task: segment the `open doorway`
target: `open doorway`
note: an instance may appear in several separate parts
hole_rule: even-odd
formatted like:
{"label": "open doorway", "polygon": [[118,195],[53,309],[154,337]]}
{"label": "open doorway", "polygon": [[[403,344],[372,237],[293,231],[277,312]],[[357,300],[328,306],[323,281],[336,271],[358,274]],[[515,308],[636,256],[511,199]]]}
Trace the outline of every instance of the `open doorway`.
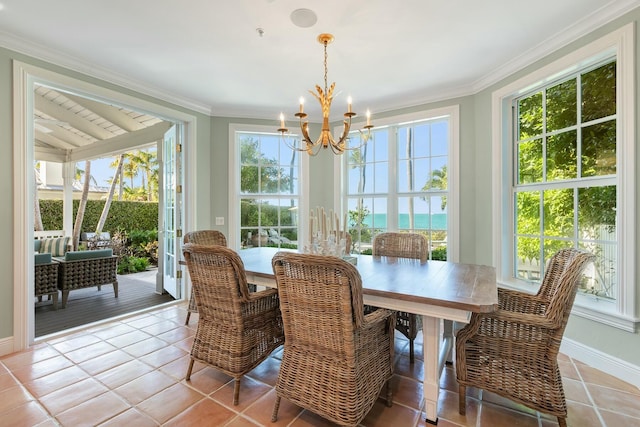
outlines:
{"label": "open doorway", "polygon": [[[62,229],[67,236],[73,237],[72,229],[79,233],[87,230],[76,230],[73,212],[73,176],[77,161],[98,159],[110,155],[116,155],[152,145],[158,154],[159,188],[163,188],[158,207],[158,271],[153,279],[156,283],[156,294],[163,295],[166,279],[173,279],[170,289],[174,298],[182,299],[182,285],[177,274],[177,260],[175,254],[179,252],[177,235],[181,232],[183,214],[181,161],[182,145],[195,121],[194,117],[183,114],[106,89],[23,64],[18,64],[14,69],[18,76],[18,98],[16,111],[23,116],[19,122],[24,126],[16,131],[16,145],[21,139],[25,143],[15,159],[18,191],[25,191],[19,202],[15,204],[21,218],[14,242],[16,253],[25,253],[25,260],[15,272],[16,280],[21,275],[28,287],[15,285],[17,293],[15,304],[16,315],[15,340],[23,343],[22,349],[35,341],[33,312],[34,292],[33,280],[34,272],[34,248],[29,242],[34,238],[35,177],[32,166],[38,161],[62,164],[62,188],[64,207]],[[170,142],[178,154],[166,159],[165,148]],[[167,257],[167,243],[175,245]],[[70,250],[82,249],[73,244]]]}

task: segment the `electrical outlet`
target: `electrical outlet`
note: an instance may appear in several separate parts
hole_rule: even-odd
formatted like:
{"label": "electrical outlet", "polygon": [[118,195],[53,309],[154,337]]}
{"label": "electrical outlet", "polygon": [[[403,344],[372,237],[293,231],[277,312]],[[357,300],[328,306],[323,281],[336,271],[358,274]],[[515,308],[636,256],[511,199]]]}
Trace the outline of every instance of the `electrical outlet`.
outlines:
{"label": "electrical outlet", "polygon": [[215,220],[215,224],[218,225],[224,225],[224,217],[216,217]]}

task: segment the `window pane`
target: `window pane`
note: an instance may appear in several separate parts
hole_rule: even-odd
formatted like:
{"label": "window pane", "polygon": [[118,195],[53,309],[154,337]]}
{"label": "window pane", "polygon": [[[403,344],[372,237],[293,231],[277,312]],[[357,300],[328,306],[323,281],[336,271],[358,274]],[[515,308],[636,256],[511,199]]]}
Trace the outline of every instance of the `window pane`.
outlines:
{"label": "window pane", "polygon": [[540,234],[540,191],[531,191],[529,192],[520,192],[516,194],[516,210],[515,214],[516,224],[516,230],[517,234],[536,235]]}
{"label": "window pane", "polygon": [[257,193],[259,181],[258,180],[259,174],[259,170],[258,166],[241,166],[241,193]]}
{"label": "window pane", "polygon": [[[425,124],[427,123],[418,125],[414,127],[415,132],[414,157],[428,157],[430,154],[433,155],[430,151],[430,140],[432,137],[430,134],[431,129],[433,128],[433,124]],[[444,142],[440,141],[440,145],[447,147],[446,139]]]}
{"label": "window pane", "polygon": [[577,135],[576,131],[568,131],[557,135],[549,136],[547,140],[547,181],[569,179],[577,178]]}
{"label": "window pane", "polygon": [[542,133],[542,92],[539,92],[523,99],[518,102],[518,106],[519,140],[527,139],[533,137]]}
{"label": "window pane", "polygon": [[616,114],[616,62],[612,62],[582,75],[582,121],[585,122]]}
{"label": "window pane", "polygon": [[374,191],[377,193],[384,193],[388,192],[388,179],[389,181],[388,162],[382,162],[380,163],[374,163],[374,172],[375,180]]}
{"label": "window pane", "polygon": [[605,122],[585,127],[582,132],[582,177],[590,176],[613,175],[616,173],[616,124],[615,120]]}
{"label": "window pane", "polygon": [[544,214],[543,221],[544,234],[547,236],[564,237],[574,237],[574,204],[573,195],[574,193],[572,189],[562,189],[558,190],[545,190],[543,193],[543,210]]}
{"label": "window pane", "polygon": [[588,266],[583,278],[579,284],[579,290],[585,293],[596,295],[596,296],[613,300],[617,298],[618,287],[616,271],[617,259],[617,245],[605,243],[589,243],[581,245],[581,248],[586,250],[596,255],[596,259],[593,265]]}
{"label": "window pane", "polygon": [[449,141],[449,121],[439,121],[431,124],[431,156],[444,156],[448,155]]}
{"label": "window pane", "polygon": [[537,139],[529,142],[523,142],[518,144],[518,184],[525,184],[529,183],[542,182],[543,173],[542,172],[542,139]]}
{"label": "window pane", "polygon": [[515,277],[525,280],[532,281],[539,281],[542,276],[542,265],[540,261],[540,250],[541,244],[540,239],[536,238],[522,237],[518,237],[516,240],[516,250],[517,256],[515,262]]}
{"label": "window pane", "polygon": [[584,239],[616,242],[616,186],[606,186],[601,187],[580,188],[578,191],[578,210],[579,238]]}
{"label": "window pane", "polygon": [[576,78],[567,81],[547,89],[546,96],[547,132],[559,130],[567,127],[576,125],[577,121],[577,103]]}
{"label": "window pane", "polygon": [[241,164],[257,164],[259,159],[258,154],[258,140],[246,135],[240,135],[240,160]]}

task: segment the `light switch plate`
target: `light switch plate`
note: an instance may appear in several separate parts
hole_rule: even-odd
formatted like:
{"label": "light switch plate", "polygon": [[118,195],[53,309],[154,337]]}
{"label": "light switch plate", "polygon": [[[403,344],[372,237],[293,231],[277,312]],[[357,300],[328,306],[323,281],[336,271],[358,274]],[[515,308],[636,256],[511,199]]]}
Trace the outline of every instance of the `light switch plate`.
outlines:
{"label": "light switch plate", "polygon": [[218,225],[224,225],[224,217],[215,217],[215,224]]}

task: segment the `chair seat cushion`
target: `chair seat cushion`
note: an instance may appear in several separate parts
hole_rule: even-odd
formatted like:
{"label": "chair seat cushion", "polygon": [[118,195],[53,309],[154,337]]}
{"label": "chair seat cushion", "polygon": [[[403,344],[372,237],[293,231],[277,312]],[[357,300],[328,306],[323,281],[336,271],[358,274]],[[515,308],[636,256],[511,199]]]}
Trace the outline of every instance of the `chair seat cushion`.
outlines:
{"label": "chair seat cushion", "polygon": [[36,253],[35,256],[35,265],[46,264],[48,264],[52,262],[52,258],[51,253]]}
{"label": "chair seat cushion", "polygon": [[66,253],[64,257],[64,261],[72,261],[79,260],[100,258],[109,257],[113,256],[113,250],[109,248],[109,249],[94,250],[86,251],[71,251]]}

